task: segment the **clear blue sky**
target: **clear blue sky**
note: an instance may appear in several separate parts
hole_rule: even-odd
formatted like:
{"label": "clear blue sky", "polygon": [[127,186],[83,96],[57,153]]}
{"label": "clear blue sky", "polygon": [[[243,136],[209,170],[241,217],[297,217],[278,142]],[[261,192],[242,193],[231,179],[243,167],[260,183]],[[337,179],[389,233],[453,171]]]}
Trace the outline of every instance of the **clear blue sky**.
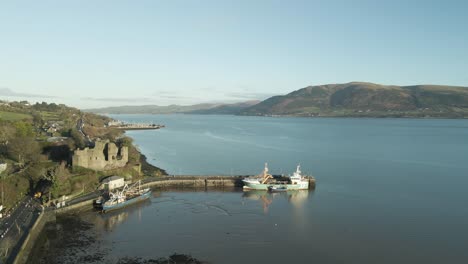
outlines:
{"label": "clear blue sky", "polygon": [[186,104],[215,101],[241,101],[254,98],[263,99],[273,94],[284,94],[309,85],[363,81],[399,85],[422,84],[440,84],[468,86],[468,1],[404,1],[400,0],[384,1],[238,1],[34,1],[0,1],[0,97],[6,99],[48,100],[85,108],[110,105],[153,104],[165,105],[173,103]]}

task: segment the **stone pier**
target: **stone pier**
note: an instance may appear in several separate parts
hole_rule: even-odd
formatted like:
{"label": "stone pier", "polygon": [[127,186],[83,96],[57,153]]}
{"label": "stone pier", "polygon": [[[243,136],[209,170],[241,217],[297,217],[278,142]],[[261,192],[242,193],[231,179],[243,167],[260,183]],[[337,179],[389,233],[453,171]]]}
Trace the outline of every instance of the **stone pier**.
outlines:
{"label": "stone pier", "polygon": [[[142,182],[142,187],[161,188],[175,187],[186,188],[201,188],[214,187],[218,188],[229,187],[242,187],[243,185],[242,179],[249,177],[245,175],[233,176],[224,176],[202,175],[178,175],[176,176],[171,176],[152,178],[146,180]],[[315,178],[309,176],[309,189],[315,189]]]}

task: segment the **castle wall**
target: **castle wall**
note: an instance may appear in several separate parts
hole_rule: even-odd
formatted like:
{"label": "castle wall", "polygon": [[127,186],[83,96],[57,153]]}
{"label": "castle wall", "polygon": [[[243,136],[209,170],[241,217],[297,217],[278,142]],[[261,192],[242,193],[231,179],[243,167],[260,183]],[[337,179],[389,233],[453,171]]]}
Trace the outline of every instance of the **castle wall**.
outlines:
{"label": "castle wall", "polygon": [[122,147],[119,149],[113,142],[105,141],[95,141],[95,148],[86,148],[82,150],[75,150],[73,154],[72,161],[72,166],[77,166],[91,169],[96,170],[107,170],[124,167],[128,162],[128,147]]}

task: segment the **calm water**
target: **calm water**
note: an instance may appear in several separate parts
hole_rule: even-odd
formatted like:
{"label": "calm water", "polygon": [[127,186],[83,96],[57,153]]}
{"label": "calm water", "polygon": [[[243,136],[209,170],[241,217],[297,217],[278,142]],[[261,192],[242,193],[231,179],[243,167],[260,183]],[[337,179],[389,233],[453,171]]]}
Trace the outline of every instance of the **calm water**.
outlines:
{"label": "calm water", "polygon": [[299,162],[304,171],[315,176],[318,182],[316,191],[272,195],[261,192],[244,193],[239,191],[177,192],[155,193],[151,201],[110,215],[99,215],[93,212],[82,213],[81,219],[94,225],[88,232],[93,233],[101,247],[96,247],[105,260],[112,261],[124,256],[137,256],[148,258],[166,256],[174,252],[189,253],[197,258],[216,263],[466,263],[468,259],[466,247],[468,230],[468,120],[363,119],[321,119],[170,115],[153,116],[137,115],[113,116],[125,121],[163,123],[167,128],[154,131],[133,131],[128,133],[152,163],[165,169],[172,174],[252,174],[261,172],[264,162],[268,162],[272,173],[291,173]]}

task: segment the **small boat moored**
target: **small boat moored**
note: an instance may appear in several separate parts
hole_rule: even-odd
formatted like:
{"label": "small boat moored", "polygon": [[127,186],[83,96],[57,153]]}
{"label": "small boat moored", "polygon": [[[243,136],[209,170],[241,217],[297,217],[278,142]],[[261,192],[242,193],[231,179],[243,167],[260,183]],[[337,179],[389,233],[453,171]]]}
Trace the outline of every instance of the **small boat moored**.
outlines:
{"label": "small boat moored", "polygon": [[273,186],[269,186],[268,189],[270,192],[286,192],[288,190],[286,186],[282,186],[274,185]]}

